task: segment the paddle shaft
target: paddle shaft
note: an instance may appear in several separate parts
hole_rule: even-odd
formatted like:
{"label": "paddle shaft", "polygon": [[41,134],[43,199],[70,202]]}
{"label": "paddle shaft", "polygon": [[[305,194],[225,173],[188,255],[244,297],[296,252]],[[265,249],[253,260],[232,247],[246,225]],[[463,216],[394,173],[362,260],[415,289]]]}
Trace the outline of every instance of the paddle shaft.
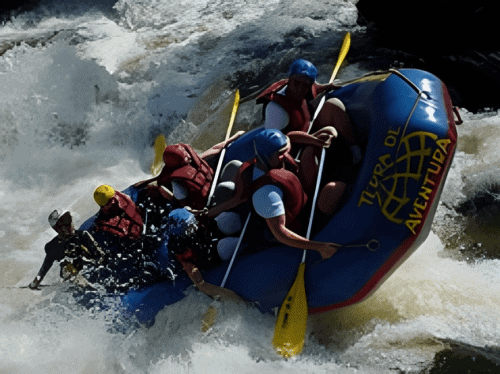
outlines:
{"label": "paddle shaft", "polygon": [[[319,165],[317,178],[311,211],[307,232],[305,237],[309,240],[312,229],[312,225],[317,201],[322,174],[324,166],[325,154],[325,148],[323,148]],[[344,38],[342,46],[339,55],[339,57],[331,77],[329,83],[333,82],[339,69],[343,62],[347,54],[348,50],[350,46],[350,33],[347,33]],[[324,95],[321,100],[316,110],[309,126],[308,132],[310,132],[314,122],[323,106],[326,100],[325,95]],[[306,254],[306,250],[304,250],[302,262],[305,262]]]}
{"label": "paddle shaft", "polygon": [[[222,168],[222,164],[225,157],[226,149],[226,145],[221,151],[213,181],[207,201],[207,206],[209,206],[215,190],[220,173]],[[225,141],[229,139],[237,112],[240,97],[239,90],[236,90],[235,98],[234,101],[231,115],[230,120],[226,134]]]}
{"label": "paddle shaft", "polygon": [[240,235],[237,245],[233,253],[231,260],[220,287],[224,287],[228,277],[230,271],[232,267],[237,253],[241,244],[244,235],[251,217],[251,213],[249,212],[245,223]]}

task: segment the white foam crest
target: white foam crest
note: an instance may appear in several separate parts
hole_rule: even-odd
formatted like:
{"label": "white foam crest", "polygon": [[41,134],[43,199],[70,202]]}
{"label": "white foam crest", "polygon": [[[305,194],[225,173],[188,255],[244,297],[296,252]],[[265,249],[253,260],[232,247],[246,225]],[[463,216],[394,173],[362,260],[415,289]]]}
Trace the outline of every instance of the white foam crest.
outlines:
{"label": "white foam crest", "polygon": [[72,373],[104,372],[115,373],[120,372],[117,360],[113,358],[114,342],[118,337],[105,332],[98,320],[73,316],[66,320],[60,314],[42,309],[33,312],[45,313],[44,318],[40,320],[35,317],[36,323],[28,321],[16,321],[0,323],[2,331],[0,338],[0,371],[14,373],[67,373],[69,367]]}
{"label": "white foam crest", "polygon": [[[185,299],[165,309],[158,314],[155,325],[148,329],[142,329],[133,334],[121,348],[128,354],[120,359],[127,372],[138,372],[159,373],[176,370],[180,373],[250,373],[254,372],[273,373],[279,372],[306,373],[353,372],[335,362],[335,355],[320,346],[312,340],[308,340],[304,351],[301,355],[286,361],[275,353],[271,343],[274,329],[275,319],[273,315],[263,315],[254,308],[232,303],[215,303],[200,293],[190,289]],[[217,308],[216,321],[207,333],[201,332],[203,315],[209,306]]]}
{"label": "white foam crest", "polygon": [[240,24],[250,19],[255,19],[268,12],[274,10],[279,3],[279,0],[266,1],[260,0],[224,2],[224,7],[221,0],[180,0],[174,7],[168,0],[164,0],[152,2],[148,1],[119,0],[114,7],[120,15],[120,23],[129,28],[135,30],[147,28],[166,30],[174,30],[178,32],[174,37],[183,38],[187,35],[207,31],[207,28],[220,34],[230,31]]}
{"label": "white foam crest", "polygon": [[500,338],[497,309],[500,302],[500,261],[496,260],[480,262],[474,265],[456,261],[442,255],[443,245],[433,232],[424,243],[367,301],[348,308],[313,318],[314,330],[317,336],[325,341],[332,350],[341,350],[340,361],[359,365],[375,365],[381,367],[397,367],[409,371],[423,368],[443,346],[440,339],[453,339],[475,345],[496,344]]}
{"label": "white foam crest", "polygon": [[451,259],[441,254],[443,246],[438,237],[432,231],[427,240],[384,284],[374,296],[374,298],[381,298],[392,305],[400,319],[411,319],[422,315],[435,316],[442,318],[463,318],[458,316],[453,317],[452,306],[456,311],[460,311],[462,307],[478,307],[494,310],[500,302],[500,286],[498,272],[495,277],[491,276],[500,269],[500,261],[489,261],[485,264],[471,265]]}

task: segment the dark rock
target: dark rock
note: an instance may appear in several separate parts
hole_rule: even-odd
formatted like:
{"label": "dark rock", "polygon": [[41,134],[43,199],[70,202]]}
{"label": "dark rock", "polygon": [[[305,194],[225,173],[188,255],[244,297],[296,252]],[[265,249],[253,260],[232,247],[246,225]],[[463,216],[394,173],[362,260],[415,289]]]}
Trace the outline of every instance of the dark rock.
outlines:
{"label": "dark rock", "polygon": [[435,355],[434,361],[432,367],[424,371],[427,374],[457,374],[480,373],[500,373],[500,349],[496,347],[477,347],[461,342],[445,340],[444,342],[448,347]]}
{"label": "dark rock", "polygon": [[489,37],[496,35],[495,4],[493,0],[464,1],[438,0],[422,0],[417,3],[392,0],[371,1],[367,0],[360,0],[357,4],[359,15],[358,23],[367,26],[368,33],[354,43],[349,54],[350,61],[362,61],[374,68],[383,69],[400,65],[426,70],[436,75],[446,83],[451,92],[454,105],[465,107],[471,111],[477,111],[487,107],[500,109],[500,94],[496,88],[500,83],[500,43],[497,38]]}
{"label": "dark rock", "polygon": [[17,1],[7,0],[2,2],[0,5],[0,20],[4,16],[9,16],[10,12],[15,11],[21,12],[22,11],[27,11],[33,9],[38,6],[41,0],[33,0]]}

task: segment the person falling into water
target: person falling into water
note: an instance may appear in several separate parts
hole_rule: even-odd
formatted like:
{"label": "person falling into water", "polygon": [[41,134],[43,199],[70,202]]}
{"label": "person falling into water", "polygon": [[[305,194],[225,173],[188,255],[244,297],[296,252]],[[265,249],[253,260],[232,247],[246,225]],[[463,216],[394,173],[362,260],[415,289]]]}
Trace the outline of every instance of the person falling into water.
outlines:
{"label": "person falling into water", "polygon": [[85,286],[89,283],[80,273],[85,265],[89,265],[94,266],[104,261],[104,252],[94,239],[90,233],[86,231],[75,230],[70,212],[66,211],[61,214],[55,209],[48,217],[49,225],[59,234],[44,246],[46,255],[43,263],[37,275],[28,287],[33,290],[37,290],[40,284],[56,260],[60,265],[60,275],[63,279],[73,281],[78,284]]}

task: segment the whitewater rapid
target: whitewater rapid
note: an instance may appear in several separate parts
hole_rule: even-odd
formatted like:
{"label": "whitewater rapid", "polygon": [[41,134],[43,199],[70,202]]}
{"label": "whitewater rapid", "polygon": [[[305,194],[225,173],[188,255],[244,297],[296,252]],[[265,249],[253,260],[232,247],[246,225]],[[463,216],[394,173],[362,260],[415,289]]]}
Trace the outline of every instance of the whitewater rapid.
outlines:
{"label": "whitewater rapid", "polygon": [[[91,313],[76,305],[66,284],[61,285],[56,264],[42,283],[50,285],[37,293],[24,288],[35,276],[44,258],[43,246],[56,234],[47,224],[47,216],[54,208],[71,210],[77,226],[97,211],[91,192],[102,182],[121,190],[139,180],[146,179],[153,154],[151,146],[155,136],[163,131],[170,143],[183,141],[195,144],[200,151],[209,141],[212,127],[222,116],[219,108],[226,103],[237,85],[247,94],[285,73],[288,61],[304,56],[318,65],[321,82],[327,81],[345,31],[363,32],[356,24],[356,1],[228,0],[180,1],[174,7],[168,0],[122,0],[93,8],[84,2],[73,8],[61,1],[45,1],[42,8],[23,14],[0,27],[1,46],[11,45],[0,58],[0,373],[167,373],[171,372],[190,373],[279,373],[378,373],[423,370],[450,339],[477,346],[495,346],[500,339],[500,327],[497,307],[500,302],[500,261],[494,257],[495,248],[482,260],[474,260],[462,235],[462,220],[453,208],[483,192],[491,194],[500,177],[498,170],[499,113],[473,114],[461,109],[464,124],[459,127],[458,151],[443,193],[433,232],[424,243],[367,302],[348,308],[309,317],[306,345],[303,354],[286,362],[274,354],[271,342],[275,318],[247,306],[216,303],[192,289],[184,300],[161,311],[153,327],[120,333],[109,332],[107,326],[114,313]],[[245,130],[252,126],[259,110],[250,101],[241,107],[235,127]],[[201,332],[201,317],[211,304],[218,309],[217,323],[206,333]],[[360,64],[346,65],[339,73],[339,80],[346,80],[367,72]],[[493,228],[484,235],[495,238],[494,213],[476,210]]]}

